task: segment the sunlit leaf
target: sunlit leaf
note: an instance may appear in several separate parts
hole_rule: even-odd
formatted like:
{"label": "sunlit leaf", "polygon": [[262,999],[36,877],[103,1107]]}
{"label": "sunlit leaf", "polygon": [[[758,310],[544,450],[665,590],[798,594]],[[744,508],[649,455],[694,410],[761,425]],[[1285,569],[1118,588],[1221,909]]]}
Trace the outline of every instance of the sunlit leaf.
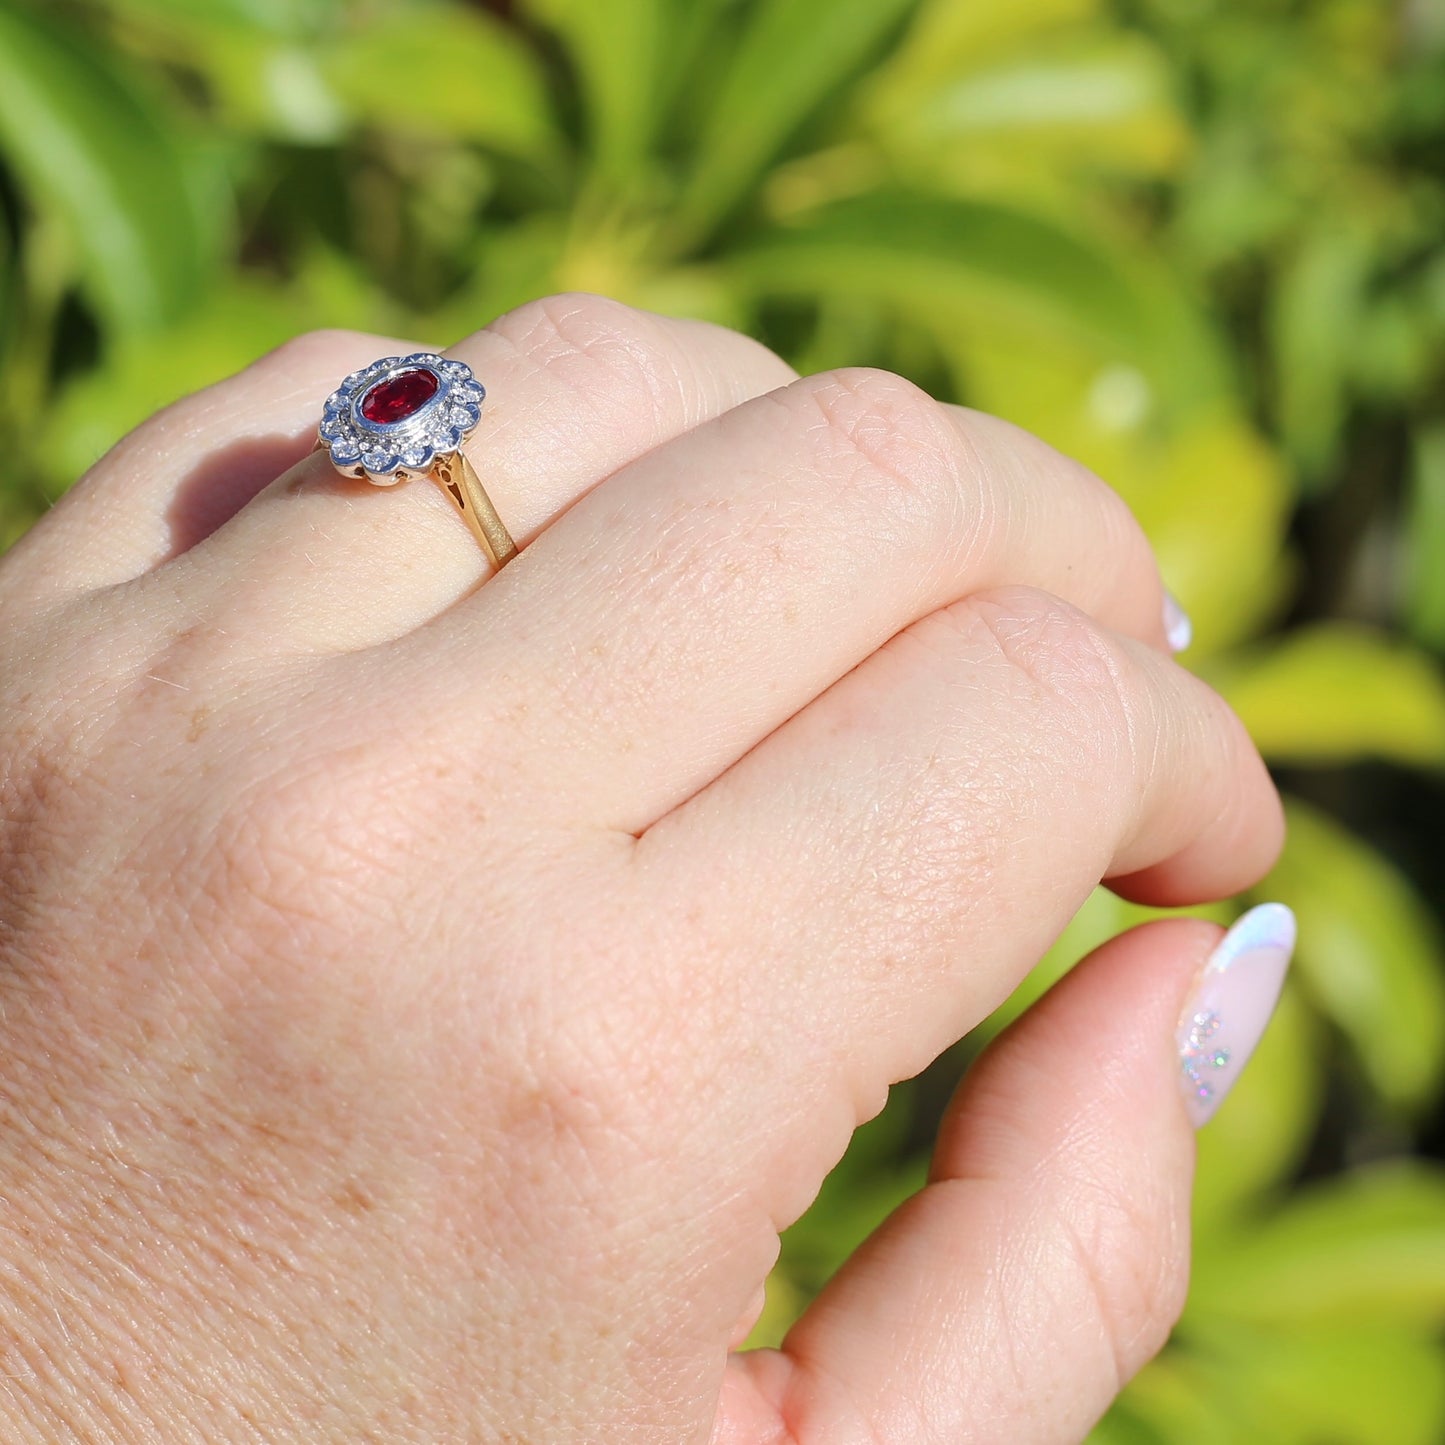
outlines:
{"label": "sunlit leaf", "polygon": [[[1248,1435],[1248,1426],[1219,1388],[1220,1380],[1186,1350],[1170,1348],[1149,1364],[1126,1386],[1120,1398],[1120,1413],[1138,1429],[1150,1432],[1144,1438],[1165,1445],[1193,1445],[1196,1440],[1218,1442],[1222,1445],[1264,1445],[1264,1438]],[[1282,1445],[1277,1439],[1270,1439],[1267,1445]]]}
{"label": "sunlit leaf", "polygon": [[1296,630],[1279,642],[1255,649],[1210,673],[1211,677],[1246,724],[1262,752],[1273,761],[1310,764],[1347,762],[1373,757],[1417,765],[1445,764],[1445,679],[1432,659],[1383,633],[1348,623],[1326,623]]}
{"label": "sunlit leaf", "polygon": [[1296,564],[1285,543],[1293,496],[1289,476],[1276,449],[1233,407],[1221,406],[1204,412],[1173,432],[1157,454],[1151,478],[1149,450],[1141,450],[1137,465],[1121,471],[1116,481],[1156,546],[1164,577],[1194,621],[1194,639],[1185,664],[1198,667],[1213,652],[1240,643],[1281,612],[1296,582]]}
{"label": "sunlit leaf", "polygon": [[766,1307],[748,1342],[749,1348],[777,1344],[818,1291],[875,1229],[926,1182],[927,1162],[923,1155],[899,1161],[910,1116],[910,1091],[905,1086],[895,1089],[884,1112],[855,1132],[844,1157],[825,1180],[819,1194],[805,1214],[783,1233],[779,1260],[768,1281]]}
{"label": "sunlit leaf", "polygon": [[457,340],[518,305],[567,288],[559,273],[568,238],[568,216],[538,210],[517,224],[485,235],[473,259],[471,281],[442,307],[426,318],[428,334],[450,341]]}
{"label": "sunlit leaf", "polygon": [[960,393],[969,403],[1014,421],[1090,467],[1126,499],[1150,538],[1169,586],[1182,599],[1195,624],[1195,640],[1186,661],[1190,664],[1253,633],[1281,609],[1294,581],[1291,558],[1283,551],[1293,493],[1278,454],[1230,398],[1220,352],[1208,332],[1187,324],[1168,326],[1169,344],[1155,343],[1152,370],[1146,358],[1124,359],[1102,343],[1059,326],[1046,336],[1003,319],[996,326],[954,326],[939,342],[956,368]]}
{"label": "sunlit leaf", "polygon": [[[1270,1422],[1270,1445],[1287,1440],[1309,1445],[1324,1441],[1340,1441],[1355,1445],[1437,1445],[1445,1435],[1445,1356],[1427,1333],[1393,1326],[1362,1325],[1354,1321],[1322,1326],[1303,1319],[1276,1331],[1240,1330],[1233,1322],[1209,1341],[1209,1349],[1225,1380],[1232,1401],[1262,1423]],[[1330,1268],[1327,1256],[1319,1264]]]}
{"label": "sunlit leaf", "polygon": [[395,319],[346,268],[318,260],[307,267],[303,285],[289,289],[241,279],[212,293],[203,306],[164,333],[127,338],[116,345],[105,366],[73,382],[51,413],[44,454],[55,489],[75,479],[117,440],[160,407],[244,367],[259,355],[302,331],[344,320],[379,331],[395,330]]}
{"label": "sunlit leaf", "polygon": [[[1052,946],[1003,1004],[971,1032],[970,1044],[981,1045],[1019,1017],[1089,952],[1126,930],[1153,918],[1168,916],[1167,911],[1147,908],[1124,900],[1101,886],[1091,893]],[[1222,921],[1228,915],[1223,907],[1199,909],[1198,916],[1214,916]]]}
{"label": "sunlit leaf", "polygon": [[1085,1445],[1170,1445],[1167,1441],[1152,1428],[1129,1414],[1125,1407],[1117,1406],[1095,1426],[1087,1437]]}
{"label": "sunlit leaf", "polygon": [[1018,4],[1016,0],[971,0],[966,5],[953,0],[923,0],[894,58],[882,68],[883,84],[903,90],[926,91],[950,75],[989,64],[1000,57],[1035,51],[1053,35],[1076,32],[1079,22],[1098,16],[1101,0],[1030,0],[1030,4]]}
{"label": "sunlit leaf", "polygon": [[1317,479],[1333,457],[1348,414],[1347,394],[1348,374],[1359,339],[1365,288],[1371,259],[1367,238],[1352,228],[1318,232],[1285,271],[1272,299],[1271,318],[1281,431],[1306,478]]}
{"label": "sunlit leaf", "polygon": [[917,0],[759,0],[707,121],[679,201],[674,225],[685,238],[697,239],[734,208],[768,162],[774,158],[803,122],[858,70],[913,7]]}
{"label": "sunlit leaf", "polygon": [[279,36],[300,36],[317,31],[341,14],[345,0],[105,0],[111,9],[127,14],[170,23],[200,22],[208,25],[216,22]]}
{"label": "sunlit leaf", "polygon": [[0,369],[8,362],[8,353],[15,343],[18,316],[22,302],[24,283],[19,260],[8,227],[0,224]]}
{"label": "sunlit leaf", "polygon": [[1219,1249],[1209,1272],[1195,1281],[1186,1313],[1186,1331],[1190,1318],[1285,1323],[1436,1326],[1445,1321],[1445,1174],[1428,1164],[1406,1163],[1356,1170],[1346,1176],[1302,1191],[1286,1207],[1270,1217],[1241,1225],[1226,1249]]}
{"label": "sunlit leaf", "polygon": [[546,0],[526,0],[527,12],[556,32],[568,51],[578,76],[588,118],[587,146],[599,178],[622,193],[631,190],[651,170],[648,160],[658,119],[664,47],[668,32],[669,0]]}
{"label": "sunlit leaf", "polygon": [[1438,425],[1417,437],[1412,472],[1410,513],[1403,535],[1408,557],[1406,597],[1411,626],[1418,639],[1445,652],[1445,425]]}
{"label": "sunlit leaf", "polygon": [[0,0],[0,146],[24,181],[33,199],[63,217],[74,238],[88,292],[109,321],[121,328],[151,327],[179,314],[192,301],[211,264],[220,218],[205,209],[223,198],[197,175],[201,167],[176,138],[177,125],[116,58],[101,58],[80,35],[53,24],[10,0]]}
{"label": "sunlit leaf", "polygon": [[809,1302],[809,1294],[793,1282],[785,1266],[780,1265],[771,1272],[766,1283],[764,1308],[744,1345],[746,1349],[777,1348]]}
{"label": "sunlit leaf", "polygon": [[750,291],[773,296],[859,295],[885,298],[920,322],[945,328],[1007,326],[1081,333],[1124,353],[1150,351],[1154,342],[1154,318],[1127,270],[1106,249],[1045,219],[995,204],[919,193],[881,191],[832,205],[790,227],[778,229],[727,257],[726,273]]}
{"label": "sunlit leaf", "polygon": [[1422,1104],[1432,1097],[1445,1071],[1445,961],[1437,928],[1424,903],[1405,878],[1379,852],[1319,812],[1293,800],[1288,806],[1289,836],[1284,854],[1262,889],[1289,904],[1299,917],[1300,939],[1295,969],[1311,993],[1353,1044],[1370,1079],[1386,1098],[1401,1104]]}
{"label": "sunlit leaf", "polygon": [[[554,158],[559,147],[546,80],[538,56],[519,31],[478,10],[424,4],[384,10],[346,32],[324,53],[323,68],[337,96],[351,114],[387,130],[399,128],[446,138],[473,140],[531,158]],[[424,83],[383,84],[380,77],[424,77]]]}
{"label": "sunlit leaf", "polygon": [[811,1292],[819,1289],[847,1258],[903,1201],[925,1185],[928,1162],[924,1156],[898,1162],[909,1118],[907,1088],[895,1088],[888,1109],[857,1131],[842,1161],[828,1176],[811,1208],[783,1234],[781,1263],[792,1279]]}
{"label": "sunlit leaf", "polygon": [[870,94],[866,112],[868,133],[914,181],[927,176],[950,188],[999,193],[1049,191],[1048,177],[1064,177],[1052,187],[1075,205],[1078,190],[1069,173],[1115,172],[1148,175],[1167,171],[1181,160],[1189,145],[1188,129],[1172,95],[1172,77],[1163,57],[1144,37],[1096,31],[1042,44],[1035,41],[984,66],[966,65],[922,85],[908,65],[887,68]]}

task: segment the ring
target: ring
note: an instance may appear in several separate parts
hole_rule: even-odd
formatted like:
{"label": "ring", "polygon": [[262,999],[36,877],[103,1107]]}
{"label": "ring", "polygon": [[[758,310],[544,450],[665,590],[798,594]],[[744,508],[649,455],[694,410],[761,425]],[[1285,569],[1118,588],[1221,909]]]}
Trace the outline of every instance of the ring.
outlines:
{"label": "ring", "polygon": [[517,554],[516,546],[461,447],[479,421],[485,389],[465,363],[424,351],[404,357],[383,358],[348,376],[326,401],[315,449],[326,450],[335,469],[343,475],[387,487],[418,476],[435,480],[458,509],[497,570]]}

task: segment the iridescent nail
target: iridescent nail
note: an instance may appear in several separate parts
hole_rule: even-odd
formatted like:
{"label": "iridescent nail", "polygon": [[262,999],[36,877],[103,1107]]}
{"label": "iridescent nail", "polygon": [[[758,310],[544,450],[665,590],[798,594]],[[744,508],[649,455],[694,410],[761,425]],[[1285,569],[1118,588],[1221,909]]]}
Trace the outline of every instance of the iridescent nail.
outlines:
{"label": "iridescent nail", "polygon": [[1164,629],[1171,652],[1176,654],[1188,648],[1192,640],[1192,622],[1173,594],[1165,590],[1163,600],[1163,615]]}
{"label": "iridescent nail", "polygon": [[1257,1045],[1274,1011],[1294,947],[1297,926],[1292,911],[1283,904],[1267,903],[1248,911],[1231,927],[1203,967],[1181,1015],[1176,1036],[1181,1062],[1181,1081],[1190,1118],[1198,1128],[1213,1115]]}

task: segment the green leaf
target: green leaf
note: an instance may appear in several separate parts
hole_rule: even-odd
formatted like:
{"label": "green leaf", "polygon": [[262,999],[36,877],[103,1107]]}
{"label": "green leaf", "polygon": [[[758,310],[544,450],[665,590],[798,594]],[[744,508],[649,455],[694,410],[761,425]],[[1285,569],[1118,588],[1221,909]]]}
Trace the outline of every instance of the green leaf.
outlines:
{"label": "green leaf", "polygon": [[[870,92],[865,111],[873,140],[912,174],[936,176],[950,188],[1003,194],[1037,187],[1040,174],[1106,171],[1148,175],[1170,171],[1186,153],[1190,135],[1172,95],[1172,77],[1163,55],[1143,37],[1100,29],[1045,42],[1037,41],[982,68],[967,63],[921,84],[914,64],[887,68]],[[1065,184],[1064,203],[1077,203],[1077,186]]]}
{"label": "green leaf", "polygon": [[1072,30],[1100,14],[1100,0],[1032,0],[1025,6],[1014,0],[972,0],[964,5],[955,0],[924,0],[893,60],[882,70],[887,82],[915,92],[930,88],[962,70],[988,64],[1001,56],[1037,52],[1050,36]]}
{"label": "green leaf", "polygon": [[[354,116],[386,130],[409,129],[444,138],[477,141],[517,155],[537,159],[554,159],[560,148],[541,62],[520,31],[478,10],[436,5],[407,6],[376,12],[374,18],[341,36],[324,54],[322,68],[341,103]],[[425,84],[386,85],[382,76],[425,77]]]}
{"label": "green leaf", "polygon": [[1116,1405],[1095,1427],[1087,1437],[1085,1445],[1168,1445],[1167,1441],[1149,1426],[1131,1416],[1125,1408]]}
{"label": "green leaf", "polygon": [[842,1160],[827,1177],[811,1207],[783,1234],[780,1264],[791,1279],[809,1294],[815,1293],[888,1216],[926,1183],[928,1162],[925,1155],[898,1162],[910,1117],[910,1090],[904,1085],[895,1087],[885,1111],[856,1131]]}
{"label": "green leaf", "polygon": [[1440,650],[1445,650],[1445,425],[1438,425],[1416,437],[1411,478],[1410,509],[1401,534],[1407,551],[1406,586],[1406,607],[1412,631],[1418,639]]}
{"label": "green leaf", "polygon": [[1183,1325],[1186,1336],[1196,1327],[1206,1333],[1220,1322],[1297,1326],[1328,1323],[1400,1327],[1412,1323],[1432,1329],[1445,1322],[1445,1171],[1415,1162],[1355,1171],[1341,1179],[1307,1190],[1272,1218],[1246,1223],[1211,1254],[1209,1269],[1195,1278]]}
{"label": "green leaf", "polygon": [[913,192],[879,191],[836,203],[729,255],[722,265],[739,286],[760,295],[810,298],[830,294],[873,296],[889,300],[914,320],[956,337],[957,328],[1019,327],[1049,335],[1060,330],[1082,334],[1117,354],[1153,353],[1153,316],[1126,267],[1102,245],[1043,218],[995,204]]}
{"label": "green leaf", "polygon": [[222,24],[284,37],[299,37],[314,33],[341,16],[343,0],[105,0],[109,8],[130,16],[168,23]]}
{"label": "green leaf", "polygon": [[1445,1069],[1445,958],[1431,912],[1404,877],[1378,852],[1324,815],[1292,799],[1287,807],[1288,841],[1281,860],[1259,892],[1290,904],[1299,918],[1300,936],[1294,971],[1353,1046],[1372,1083],[1388,1099],[1399,1105],[1421,1105],[1433,1098]]}
{"label": "green leaf", "polygon": [[1346,1441],[1353,1445],[1437,1445],[1445,1435],[1445,1356],[1435,1341],[1417,1330],[1352,1322],[1322,1327],[1308,1321],[1292,1322],[1288,1330],[1258,1331],[1221,1330],[1209,1346],[1236,1407],[1268,1428],[1271,1445],[1287,1440],[1312,1445],[1322,1441]]}
{"label": "green leaf", "polygon": [[63,218],[82,260],[83,282],[97,307],[113,325],[125,329],[154,327],[181,313],[193,300],[212,263],[218,225],[205,206],[215,201],[217,189],[204,184],[199,163],[174,139],[175,123],[115,57],[96,54],[84,39],[7,0],[0,0],[0,144],[34,202]]}
{"label": "green leaf", "polygon": [[1304,477],[1318,480],[1335,456],[1348,412],[1348,374],[1358,347],[1371,254],[1368,238],[1350,230],[1331,230],[1312,235],[1299,255],[1288,265],[1272,297],[1270,323],[1274,345],[1274,375],[1282,434]]}
{"label": "green leaf", "polygon": [[396,329],[397,318],[371,295],[350,267],[322,256],[308,261],[293,286],[283,288],[244,276],[214,291],[181,322],[164,332],[119,338],[101,367],[84,374],[67,387],[48,417],[42,447],[52,487],[58,490],[76,478],[121,437],[164,405],[241,369],[264,352],[304,330],[341,322],[385,333]]}
{"label": "green leaf", "polygon": [[906,1084],[895,1087],[883,1112],[855,1132],[843,1158],[825,1180],[810,1208],[782,1234],[780,1257],[767,1285],[767,1306],[748,1342],[748,1348],[777,1345],[817,1292],[876,1228],[926,1182],[927,1158],[920,1156],[899,1161],[912,1114],[911,1091]]}
{"label": "green leaf", "polygon": [[1334,764],[1376,757],[1410,765],[1438,766],[1445,762],[1445,680],[1429,657],[1381,632],[1349,623],[1325,623],[1295,630],[1279,642],[1255,649],[1208,674],[1244,721],[1262,752],[1274,762],[1301,764]]}
{"label": "green leaf", "polygon": [[[1103,887],[1094,889],[1047,952],[1003,1004],[968,1035],[971,1047],[980,1047],[1018,1018],[1090,951],[1128,929],[1153,918],[1171,916],[1172,911],[1148,908],[1126,901]],[[1221,922],[1229,916],[1223,906],[1197,911],[1197,916],[1214,916]]]}
{"label": "green leaf", "polygon": [[693,163],[677,207],[676,227],[684,245],[694,244],[734,209],[797,129],[855,75],[914,6],[917,0],[760,0],[744,33],[698,143]]}
{"label": "green leaf", "polygon": [[591,155],[597,176],[612,191],[630,195],[651,168],[650,152],[656,128],[660,85],[659,78],[667,47],[669,0],[551,0],[527,0],[526,11],[558,34],[576,67],[586,109]]}
{"label": "green leaf", "polygon": [[[1170,1348],[1145,1367],[1124,1389],[1117,1408],[1137,1429],[1149,1432],[1142,1438],[1166,1445],[1192,1445],[1196,1441],[1218,1442],[1222,1445],[1263,1445],[1263,1437],[1249,1437],[1232,1407],[1217,1388],[1217,1380],[1192,1355],[1180,1349]],[[1268,1445],[1280,1445],[1279,1440],[1270,1437]]]}

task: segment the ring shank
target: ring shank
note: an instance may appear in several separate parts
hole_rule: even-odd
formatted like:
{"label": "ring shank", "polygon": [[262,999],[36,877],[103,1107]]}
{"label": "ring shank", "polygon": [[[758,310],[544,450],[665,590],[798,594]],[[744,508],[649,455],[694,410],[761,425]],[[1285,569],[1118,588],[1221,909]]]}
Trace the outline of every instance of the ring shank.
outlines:
{"label": "ring shank", "polygon": [[488,496],[479,478],[464,453],[458,451],[437,457],[430,472],[462,515],[493,565],[498,570],[514,557],[519,550]]}

